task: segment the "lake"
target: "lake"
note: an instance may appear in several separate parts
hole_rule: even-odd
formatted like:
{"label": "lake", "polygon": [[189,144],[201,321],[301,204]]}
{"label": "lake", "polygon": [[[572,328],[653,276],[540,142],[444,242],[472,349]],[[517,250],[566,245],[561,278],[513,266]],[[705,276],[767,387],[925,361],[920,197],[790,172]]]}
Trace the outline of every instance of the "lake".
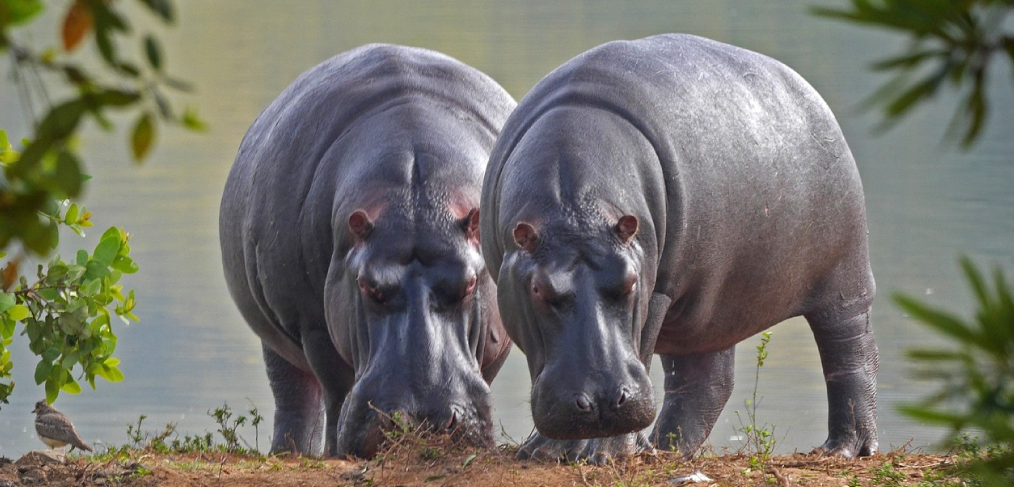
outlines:
{"label": "lake", "polygon": [[[555,66],[600,43],[667,32],[683,32],[705,36],[767,54],[793,67],[821,93],[836,114],[858,162],[866,193],[873,268],[879,291],[872,318],[880,351],[879,402],[880,448],[933,445],[942,434],[897,414],[897,404],[917,400],[936,388],[913,380],[903,350],[940,342],[891,303],[891,293],[903,292],[969,315],[973,301],[960,278],[956,257],[963,252],[982,265],[1002,264],[1011,270],[1014,230],[1014,100],[1009,80],[1010,66],[1001,62],[993,72],[989,126],[978,145],[966,152],[941,141],[956,102],[950,95],[920,108],[891,131],[876,130],[879,115],[858,111],[859,104],[886,78],[867,69],[871,61],[900,52],[903,38],[814,17],[808,11],[813,1],[746,2],[706,0],[624,2],[606,1],[349,1],[186,0],[177,2],[180,27],[162,32],[169,72],[196,85],[195,94],[175,97],[178,106],[195,105],[212,128],[205,135],[162,129],[153,156],[140,168],[129,162],[125,130],[110,134],[89,128],[82,147],[92,179],[84,202],[95,215],[96,228],[84,241],[68,233],[63,239],[65,254],[81,246],[93,247],[102,230],[113,224],[126,227],[140,272],[123,280],[137,291],[139,323],[117,328],[124,383],[98,383],[98,390],[60,396],[56,406],[72,418],[85,438],[101,445],[126,443],[126,426],[146,414],[144,429],[154,431],[173,421],[183,435],[218,429],[206,412],[225,403],[240,414],[255,406],[266,418],[257,440],[262,449],[268,445],[274,405],[262,364],[260,344],[241,319],[224,287],[216,223],[221,191],[241,137],[254,118],[301,72],[337,53],[372,41],[426,47],[446,53],[491,75],[518,99]],[[796,318],[774,328],[769,358],[760,372],[758,421],[774,425],[779,452],[808,451],[825,440],[827,406],[817,350],[805,322]],[[14,350],[16,388],[10,404],[0,411],[0,456],[15,457],[43,446],[35,437],[31,408],[45,393],[31,378],[36,365],[23,342]],[[493,385],[496,421],[508,436],[519,442],[533,429],[528,400],[530,383],[523,355],[516,349]],[[753,389],[757,336],[737,347],[737,386],[709,441],[717,449],[738,447],[739,416]],[[27,132],[6,62],[0,88],[0,124],[17,140]],[[661,367],[651,369],[661,404]],[[252,427],[239,430],[250,444],[256,443]]]}

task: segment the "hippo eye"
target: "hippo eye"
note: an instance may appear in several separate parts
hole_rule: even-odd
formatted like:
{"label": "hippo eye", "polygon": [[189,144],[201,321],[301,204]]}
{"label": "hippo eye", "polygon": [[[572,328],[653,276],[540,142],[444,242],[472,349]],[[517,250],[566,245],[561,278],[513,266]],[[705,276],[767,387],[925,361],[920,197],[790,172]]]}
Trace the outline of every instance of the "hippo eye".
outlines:
{"label": "hippo eye", "polygon": [[363,278],[358,278],[359,289],[373,301],[379,304],[384,304],[388,299],[388,295],[382,291],[375,285],[368,282]]}
{"label": "hippo eye", "polygon": [[475,291],[477,284],[477,276],[473,275],[468,282],[464,289],[462,294],[462,298],[466,297],[470,295]]}

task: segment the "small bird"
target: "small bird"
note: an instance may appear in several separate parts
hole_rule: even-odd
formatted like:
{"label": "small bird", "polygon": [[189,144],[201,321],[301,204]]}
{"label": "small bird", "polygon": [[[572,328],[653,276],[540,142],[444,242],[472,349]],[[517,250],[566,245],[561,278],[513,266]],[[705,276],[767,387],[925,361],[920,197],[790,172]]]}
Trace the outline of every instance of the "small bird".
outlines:
{"label": "small bird", "polygon": [[74,447],[87,451],[93,451],[92,446],[86,443],[81,437],[67,416],[61,413],[47,404],[46,400],[39,400],[32,412],[36,414],[35,427],[40,440],[52,449],[61,448],[70,444],[72,451]]}

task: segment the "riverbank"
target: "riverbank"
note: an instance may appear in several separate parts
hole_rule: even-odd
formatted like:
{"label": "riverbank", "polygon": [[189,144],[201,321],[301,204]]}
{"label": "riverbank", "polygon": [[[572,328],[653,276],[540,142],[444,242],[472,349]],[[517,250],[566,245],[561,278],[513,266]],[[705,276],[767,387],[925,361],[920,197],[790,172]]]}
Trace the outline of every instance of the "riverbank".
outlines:
{"label": "riverbank", "polygon": [[727,486],[931,486],[962,485],[953,468],[961,460],[955,455],[941,455],[898,451],[855,460],[799,454],[772,457],[763,463],[745,454],[708,455],[686,462],[668,452],[641,455],[602,466],[528,462],[515,459],[516,449],[509,447],[480,451],[465,449],[446,452],[441,446],[393,449],[372,461],[270,456],[266,457],[239,456],[222,452],[158,453],[147,451],[121,451],[117,454],[70,458],[61,464],[31,453],[15,461],[0,458],[0,487],[13,487],[45,485],[90,487],[101,486],[223,486],[292,486],[628,486],[718,485]]}

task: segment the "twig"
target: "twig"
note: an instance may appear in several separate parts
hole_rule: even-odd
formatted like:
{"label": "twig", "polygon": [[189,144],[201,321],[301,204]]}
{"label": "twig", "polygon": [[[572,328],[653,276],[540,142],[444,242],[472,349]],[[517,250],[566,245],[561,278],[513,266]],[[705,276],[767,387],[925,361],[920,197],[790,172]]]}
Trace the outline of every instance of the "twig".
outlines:
{"label": "twig", "polygon": [[779,472],[774,466],[768,465],[767,468],[767,472],[774,476],[774,478],[778,481],[781,486],[786,487],[790,487],[791,485],[788,479]]}
{"label": "twig", "polygon": [[580,463],[575,463],[575,467],[576,467],[580,475],[583,484],[588,487],[593,487],[588,480],[582,468]]}

